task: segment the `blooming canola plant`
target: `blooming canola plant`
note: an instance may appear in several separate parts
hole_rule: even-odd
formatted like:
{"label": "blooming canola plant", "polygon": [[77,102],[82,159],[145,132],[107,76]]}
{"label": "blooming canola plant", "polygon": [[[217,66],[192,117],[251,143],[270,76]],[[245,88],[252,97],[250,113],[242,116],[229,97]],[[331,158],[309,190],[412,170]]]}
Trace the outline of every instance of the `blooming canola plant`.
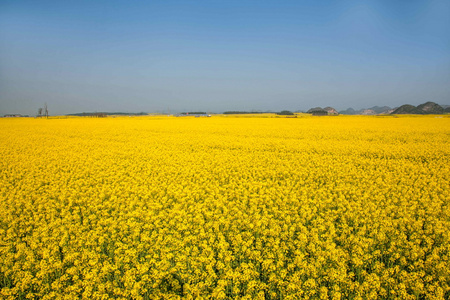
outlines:
{"label": "blooming canola plant", "polygon": [[6,299],[375,299],[448,299],[450,295],[450,118],[429,116],[353,116],[288,118],[261,115],[252,117],[216,116],[209,118],[144,117],[34,119],[30,118],[0,119],[0,297]]}

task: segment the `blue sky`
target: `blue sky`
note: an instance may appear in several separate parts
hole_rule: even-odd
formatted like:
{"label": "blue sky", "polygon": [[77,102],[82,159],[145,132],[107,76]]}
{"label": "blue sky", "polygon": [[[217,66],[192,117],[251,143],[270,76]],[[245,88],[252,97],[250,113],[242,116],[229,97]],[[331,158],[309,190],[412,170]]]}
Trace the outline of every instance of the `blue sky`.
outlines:
{"label": "blue sky", "polygon": [[428,101],[450,105],[450,1],[169,1],[0,1],[0,114],[13,113],[34,114],[46,101],[51,114],[96,111],[117,111],[140,112],[170,111],[281,110],[306,110],[314,106],[332,106],[338,109],[370,107],[376,105],[398,106],[407,103],[416,105]]}

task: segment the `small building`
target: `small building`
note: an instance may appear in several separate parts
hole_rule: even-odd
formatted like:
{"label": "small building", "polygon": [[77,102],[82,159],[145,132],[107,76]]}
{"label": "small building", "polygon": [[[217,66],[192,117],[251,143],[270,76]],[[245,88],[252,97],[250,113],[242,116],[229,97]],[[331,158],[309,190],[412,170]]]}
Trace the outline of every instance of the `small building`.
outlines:
{"label": "small building", "polygon": [[6,118],[17,117],[22,117],[22,115],[20,114],[7,114],[3,116]]}

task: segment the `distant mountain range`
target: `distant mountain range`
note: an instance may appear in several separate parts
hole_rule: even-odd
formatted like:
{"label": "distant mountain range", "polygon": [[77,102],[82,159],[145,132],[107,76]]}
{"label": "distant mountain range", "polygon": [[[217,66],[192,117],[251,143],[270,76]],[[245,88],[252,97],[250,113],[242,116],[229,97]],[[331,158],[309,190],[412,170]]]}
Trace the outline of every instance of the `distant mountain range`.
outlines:
{"label": "distant mountain range", "polygon": [[426,103],[418,105],[417,107],[407,104],[401,106],[393,111],[393,114],[442,114],[445,112],[450,112],[450,106],[445,109],[441,106],[433,102],[426,102]]}
{"label": "distant mountain range", "polygon": [[354,115],[356,114],[365,115],[387,114],[390,114],[394,109],[388,106],[376,106],[369,108],[365,108],[357,111],[352,108],[349,108],[346,110],[338,112],[341,114]]}
{"label": "distant mountain range", "polygon": [[450,113],[450,105],[440,105],[433,102],[427,102],[416,106],[406,104],[399,107],[393,108],[386,106],[375,106],[370,108],[358,110],[354,110],[353,108],[349,108],[345,110],[339,111],[339,114],[350,115],[368,115],[391,114],[437,114]]}
{"label": "distant mountain range", "polygon": [[[340,114],[345,115],[377,115],[400,114],[437,114],[450,113],[450,105],[442,105],[432,102],[428,102],[415,106],[407,104],[398,107],[392,108],[388,106],[375,106],[358,110],[351,108],[344,110],[338,111],[332,107],[313,107],[306,112],[315,115],[336,115]],[[148,113],[142,112],[138,113],[118,112],[84,112],[82,113],[68,114],[68,116],[83,116],[98,117],[114,115],[132,115],[130,116],[148,115]],[[267,113],[269,112],[274,113],[278,112],[269,111],[264,112],[260,111],[226,111],[222,114],[249,114]],[[191,115],[198,114],[205,114],[205,112],[190,112],[188,113],[180,113],[183,114]],[[278,113],[284,115],[291,111],[283,111]],[[303,111],[295,111],[299,113]]]}

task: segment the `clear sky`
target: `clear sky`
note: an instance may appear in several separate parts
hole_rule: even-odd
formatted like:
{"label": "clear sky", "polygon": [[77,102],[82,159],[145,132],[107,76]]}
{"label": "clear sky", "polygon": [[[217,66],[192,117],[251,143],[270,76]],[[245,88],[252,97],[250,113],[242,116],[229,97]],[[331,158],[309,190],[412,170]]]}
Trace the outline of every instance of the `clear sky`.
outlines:
{"label": "clear sky", "polygon": [[228,110],[305,110],[315,106],[332,106],[339,110],[351,107],[358,109],[379,105],[398,106],[406,103],[416,105],[428,101],[450,105],[450,0],[403,1],[397,0],[361,1],[200,1],[102,1],[41,1],[0,0],[0,114],[17,113],[35,115],[46,101],[51,114],[99,111],[153,112],[158,111],[192,111],[197,110],[217,112]]}

